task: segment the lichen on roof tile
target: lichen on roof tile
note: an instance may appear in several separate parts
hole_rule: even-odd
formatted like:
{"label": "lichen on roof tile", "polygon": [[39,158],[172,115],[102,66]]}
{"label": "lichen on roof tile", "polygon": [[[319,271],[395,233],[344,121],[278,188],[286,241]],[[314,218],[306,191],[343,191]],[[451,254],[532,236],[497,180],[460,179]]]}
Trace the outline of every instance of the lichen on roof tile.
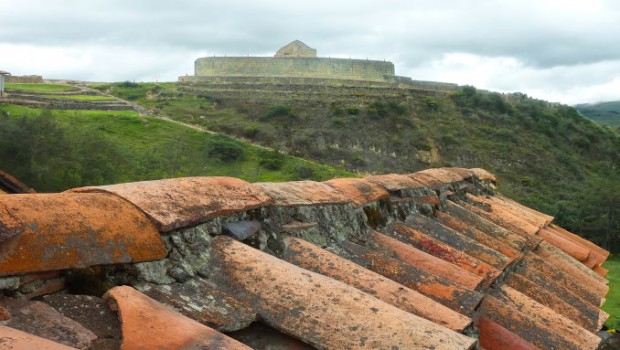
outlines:
{"label": "lichen on roof tile", "polygon": [[255,183],[254,185],[267,195],[273,199],[273,205],[280,206],[294,206],[313,205],[336,204],[343,204],[351,202],[351,199],[344,193],[323,183],[311,181],[291,181],[293,182],[271,183]]}
{"label": "lichen on roof tile", "polygon": [[0,349],[5,350],[31,350],[35,349],[46,350],[77,350],[75,348],[65,345],[21,331],[8,327],[0,325]]}
{"label": "lichen on roof tile", "polygon": [[287,263],[267,254],[224,236],[218,236],[212,240],[214,263],[220,267],[229,284],[239,292],[243,291],[258,307],[261,318],[269,325],[321,349],[356,349],[360,348],[403,349],[429,348],[440,349],[471,349],[476,345],[476,340],[399,309],[345,284]]}
{"label": "lichen on roof tile", "polygon": [[581,245],[553,231],[542,228],[537,232],[537,235],[544,239],[547,242],[555,246],[563,251],[577,260],[582,262],[586,261],[590,253],[588,249]]}
{"label": "lichen on roof tile", "polygon": [[117,310],[121,321],[123,339],[122,350],[139,350],[160,349],[164,350],[185,349],[227,349],[250,350],[247,346],[221,333],[184,316],[170,309],[132,288],[127,286],[123,286],[110,289],[104,298],[113,310]]}
{"label": "lichen on roof tile", "polygon": [[239,179],[228,177],[187,177],[180,178],[91,187],[84,187],[71,190],[73,192],[106,192],[115,194],[127,200],[142,210],[155,221],[160,231],[166,232],[174,229],[198,224],[214,217],[226,215],[236,212],[245,211],[270,204],[271,199],[252,184]]}
{"label": "lichen on roof tile", "polygon": [[419,188],[423,188],[427,186],[411,178],[410,176],[398,174],[386,174],[384,175],[379,175],[369,176],[363,179],[368,181],[379,185],[391,192],[406,189]]}
{"label": "lichen on roof tile", "polygon": [[[97,193],[62,193],[60,194],[20,194],[0,197],[0,201],[12,218],[22,223],[19,233],[0,244],[0,275],[7,275],[84,267],[94,265],[129,263],[161,259],[166,256],[166,250],[157,230],[144,214],[125,201],[113,195]],[[3,223],[6,217],[0,216]]]}
{"label": "lichen on roof tile", "polygon": [[351,178],[339,178],[330,180],[324,182],[325,184],[338,190],[345,194],[350,199],[353,201],[354,205],[359,206],[374,201],[389,197],[389,192],[382,187],[365,179]]}

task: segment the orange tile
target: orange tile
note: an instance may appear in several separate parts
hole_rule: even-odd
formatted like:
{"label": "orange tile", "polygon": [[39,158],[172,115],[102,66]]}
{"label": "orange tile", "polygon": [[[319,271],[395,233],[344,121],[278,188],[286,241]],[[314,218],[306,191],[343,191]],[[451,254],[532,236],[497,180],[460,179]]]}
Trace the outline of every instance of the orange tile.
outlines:
{"label": "orange tile", "polygon": [[271,183],[255,183],[254,185],[273,199],[273,205],[279,206],[321,205],[330,204],[344,204],[352,201],[346,194],[338,190],[323,183],[311,181],[291,181],[293,182]]}
{"label": "orange tile", "polygon": [[396,174],[387,174],[383,175],[379,175],[369,176],[365,178],[365,180],[379,185],[391,192],[406,189],[425,188],[426,186],[418,181],[417,181],[406,175]]}
{"label": "orange tile", "polygon": [[519,259],[522,255],[518,250],[503,242],[456,218],[444,212],[437,211],[435,214],[439,222],[447,227],[451,228],[462,234],[467,236],[492,249],[508,257],[512,260]]}
{"label": "orange tile", "polygon": [[581,244],[585,246],[591,250],[596,252],[600,255],[606,260],[610,253],[606,250],[599,246],[561,227],[554,224],[550,224],[550,229],[555,231],[560,234],[575,241],[576,242]]}
{"label": "orange tile", "polygon": [[443,186],[451,184],[449,183],[451,182],[445,183],[435,178],[435,177],[428,173],[418,172],[408,175],[408,176],[417,181],[432,189],[437,190],[438,190]]}
{"label": "orange tile", "polygon": [[378,232],[372,232],[371,237],[380,247],[407,263],[418,267],[428,272],[448,280],[461,286],[474,290],[483,282],[483,277],[477,275],[448,262],[417,249],[410,245],[399,241]]}
{"label": "orange tile", "polygon": [[507,244],[511,247],[519,251],[526,245],[527,241],[525,238],[502,227],[471,211],[452,201],[447,201],[445,210],[448,214],[477,229],[494,238]]}
{"label": "orange tile", "polygon": [[476,325],[479,331],[479,337],[480,345],[486,350],[506,350],[510,349],[531,350],[536,350],[540,349],[503,327],[483,316],[478,321]]}
{"label": "orange tile", "polygon": [[526,212],[538,218],[536,219],[545,224],[543,226],[549,225],[554,219],[554,217],[550,215],[540,212],[534,209],[528,207],[518,202],[511,199],[500,194],[496,194],[490,198],[498,203],[503,203],[508,205],[519,211]]}
{"label": "orange tile", "polygon": [[24,224],[19,218],[12,214],[10,210],[0,201],[0,243],[24,231],[25,229]]}
{"label": "orange tile", "polygon": [[609,288],[607,285],[608,281],[555,246],[546,242],[541,242],[538,248],[533,252],[537,255],[553,264],[557,268],[562,271],[568,276],[572,276],[573,279],[581,281],[584,284],[588,285],[600,295],[606,295]]}
{"label": "orange tile", "polygon": [[572,336],[567,338],[562,334],[557,332],[538,320],[531,317],[532,316],[518,309],[513,305],[504,301],[501,301],[488,294],[483,300],[479,309],[480,317],[485,317],[519,336],[528,342],[541,349],[583,350],[592,348],[583,346],[583,342],[575,340]]}
{"label": "orange tile", "polygon": [[470,256],[461,251],[456,249],[451,246],[420,231],[408,226],[401,224],[394,225],[394,231],[401,241],[411,245],[422,251],[446,261],[484,278],[485,282],[489,285],[501,274],[501,271],[486,263]]}
{"label": "orange tile", "polygon": [[505,284],[517,290],[540,303],[552,309],[556,312],[570,319],[584,328],[592,332],[597,332],[603,324],[599,324],[600,314],[600,310],[596,307],[588,303],[579,300],[575,303],[575,297],[568,299],[566,293],[558,295],[552,290],[531,281],[522,275],[513,273],[506,278]]}
{"label": "orange tile", "polygon": [[539,228],[523,220],[504,210],[495,210],[491,212],[482,209],[474,205],[464,202],[458,202],[462,207],[496,224],[529,240],[530,238],[535,239],[539,242],[542,239],[534,236]]}
{"label": "orange tile", "polygon": [[284,240],[285,247],[281,255],[282,259],[305,269],[333,278],[356,288],[403,310],[414,314],[461,333],[471,324],[471,319],[458,313],[419,293],[354,263],[318,247],[301,239],[287,236]]}
{"label": "orange tile", "polygon": [[272,199],[251,184],[239,179],[227,177],[187,177],[181,178],[160,180],[73,189],[71,192],[105,192],[117,195],[132,203],[153,219],[161,232],[167,232],[178,228],[196,225],[211,218],[248,210],[269,204]]}
{"label": "orange tile", "polygon": [[518,310],[524,313],[534,320],[538,327],[546,329],[550,333],[554,333],[575,344],[580,349],[596,349],[601,340],[597,335],[588,331],[574,322],[551,309],[543,305],[512,288],[504,285],[499,289],[493,290],[493,296],[509,305],[514,309]]}
{"label": "orange tile", "polygon": [[27,333],[8,327],[0,325],[0,349],[5,350],[31,350],[35,349],[46,350],[77,350],[74,348],[61,344]]}
{"label": "orange tile", "polygon": [[15,194],[22,193],[35,193],[35,191],[24,184],[9,174],[1,170],[0,171],[0,190],[3,190],[4,193],[11,193]]}
{"label": "orange tile", "polygon": [[470,349],[475,346],[476,340],[399,309],[343,283],[298,267],[224,236],[217,236],[212,241],[212,262],[220,268],[230,287],[247,296],[258,308],[261,319],[269,325],[318,348],[325,349],[359,349],[363,348],[402,349],[430,348],[441,349]]}
{"label": "orange tile", "polygon": [[519,213],[515,213],[514,211],[503,206],[493,204],[493,202],[488,201],[482,196],[477,196],[467,193],[466,196],[468,200],[474,203],[479,203],[490,208],[488,211],[482,210],[484,212],[488,215],[490,220],[518,234],[525,235],[534,235],[539,230],[541,226],[534,222],[532,222],[530,218]]}
{"label": "orange tile", "polygon": [[538,232],[538,236],[539,236],[549,243],[557,247],[569,255],[578,260],[582,262],[588,259],[589,254],[589,250],[581,245],[570,240],[550,230],[544,229],[546,228],[541,228]]}
{"label": "orange tile", "polygon": [[408,225],[415,228],[424,233],[437,239],[470,256],[488,264],[502,271],[511,261],[508,257],[492,249],[487,247],[483,244],[460,233],[426,216],[418,214],[410,214],[407,220]]}
{"label": "orange tile", "polygon": [[421,174],[428,175],[444,184],[447,184],[460,182],[472,177],[473,173],[467,169],[461,168],[431,168],[416,172],[416,174]]}
{"label": "orange tile", "polygon": [[351,200],[352,200],[355,206],[360,206],[370,202],[377,201],[377,200],[389,198],[389,192],[382,187],[376,184],[363,179],[353,178],[340,178],[327,181],[323,183],[343,193]]}
{"label": "orange tile", "polygon": [[480,168],[469,168],[471,169],[467,169],[472,172],[479,180],[486,181],[496,182],[497,180],[495,176],[495,175],[484,169]]}
{"label": "orange tile", "polygon": [[107,264],[118,264],[163,259],[167,252],[156,228],[146,216],[125,200],[109,194],[73,193],[61,193],[59,194],[30,194],[3,196],[0,200],[13,216],[23,224],[22,232],[0,244],[0,275],[9,275],[33,272],[40,272]]}
{"label": "orange tile", "polygon": [[505,211],[538,228],[546,226],[553,218],[548,219],[545,215],[545,217],[538,215],[529,210],[525,210],[523,206],[518,206],[506,200],[501,200],[496,196],[467,194],[468,199],[476,203],[481,203],[489,207],[490,211],[497,210]]}
{"label": "orange tile", "polygon": [[459,313],[466,315],[471,315],[482,299],[482,294],[458,285],[448,280],[435,275],[428,272],[415,265],[408,264],[398,259],[390,257],[381,252],[346,241],[344,241],[339,244],[348,254],[351,259],[362,266],[411,289],[419,292]]}
{"label": "orange tile", "polygon": [[[574,280],[572,276],[568,276],[554,265],[553,262],[549,262],[532,253],[528,253],[523,256],[526,263],[526,267],[522,272],[524,276],[533,281],[546,280],[549,286],[551,286],[549,283],[553,283],[570,291],[580,298],[596,307],[600,307],[602,299],[605,295],[599,295],[594,291],[590,289],[588,285],[578,280]],[[558,291],[558,295],[562,295],[562,291]]]}
{"label": "orange tile", "polygon": [[121,322],[123,339],[121,349],[125,350],[176,349],[232,349],[247,350],[251,349],[243,344],[217,331],[184,316],[161,304],[132,288],[127,286],[121,286],[109,290],[104,297],[111,309],[117,311]]}
{"label": "orange tile", "polygon": [[594,271],[601,276],[605,276],[610,271],[600,266],[595,266],[593,270]]}

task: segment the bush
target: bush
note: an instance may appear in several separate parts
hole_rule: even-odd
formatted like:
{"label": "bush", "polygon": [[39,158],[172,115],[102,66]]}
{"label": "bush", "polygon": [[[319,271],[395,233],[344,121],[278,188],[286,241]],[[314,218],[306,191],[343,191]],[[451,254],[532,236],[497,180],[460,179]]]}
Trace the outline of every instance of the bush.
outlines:
{"label": "bush", "polygon": [[259,153],[260,160],[259,161],[259,165],[267,169],[273,170],[277,170],[281,169],[282,165],[283,165],[285,160],[284,155],[277,149],[269,151],[263,151]]}
{"label": "bush", "polygon": [[126,88],[135,88],[139,87],[139,84],[134,82],[127,81],[123,81],[125,82],[120,83],[120,86]]}
{"label": "bush", "polygon": [[221,161],[228,162],[233,161],[240,160],[244,158],[244,150],[241,144],[235,140],[222,135],[215,135],[207,141],[205,146],[207,154],[210,158],[215,158]]}
{"label": "bush", "polygon": [[268,110],[264,115],[259,118],[262,121],[291,121],[297,119],[297,117],[290,106],[280,105],[275,105]]}

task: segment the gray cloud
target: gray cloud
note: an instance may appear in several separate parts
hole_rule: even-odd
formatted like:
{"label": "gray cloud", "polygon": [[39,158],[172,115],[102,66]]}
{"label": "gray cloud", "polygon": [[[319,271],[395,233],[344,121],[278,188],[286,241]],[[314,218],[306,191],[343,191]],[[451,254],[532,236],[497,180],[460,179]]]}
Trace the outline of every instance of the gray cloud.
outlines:
{"label": "gray cloud", "polygon": [[[0,22],[0,47],[11,51],[0,56],[1,68],[28,74],[60,75],[89,80],[125,80],[135,78],[170,80],[189,71],[196,55],[269,55],[291,40],[299,39],[316,48],[320,55],[393,60],[399,74],[432,79],[451,77],[444,74],[447,55],[461,53],[481,58],[478,64],[499,64],[512,57],[519,64],[505,66],[500,77],[489,76],[486,88],[507,89],[511,86],[528,88],[522,77],[548,77],[548,84],[570,93],[570,84],[588,84],[602,86],[618,78],[620,73],[603,68],[602,62],[619,62],[620,48],[615,42],[620,31],[620,2],[606,1],[509,0],[500,2],[488,0],[469,1],[461,0],[429,1],[422,0],[360,1],[208,0],[182,0],[173,2],[156,0],[92,0],[86,1],[64,0],[0,0],[0,6],[5,14]],[[467,71],[453,74],[454,79],[467,79]],[[461,69],[472,71],[485,68],[464,65]]]}

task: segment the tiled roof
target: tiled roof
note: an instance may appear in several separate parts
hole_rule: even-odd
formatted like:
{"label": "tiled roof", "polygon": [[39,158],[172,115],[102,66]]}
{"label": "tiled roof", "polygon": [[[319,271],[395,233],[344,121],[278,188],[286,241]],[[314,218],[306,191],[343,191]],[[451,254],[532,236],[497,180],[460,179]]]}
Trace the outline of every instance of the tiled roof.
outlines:
{"label": "tiled roof", "polygon": [[34,190],[22,183],[14,177],[4,171],[0,170],[0,194],[26,193],[34,193]]}
{"label": "tiled roof", "polygon": [[[494,192],[495,176],[484,169],[438,168],[411,174],[376,175],[360,179],[335,179],[324,182],[248,183],[240,179],[221,177],[195,177],[80,188],[57,194],[17,194],[0,196],[0,290],[5,297],[0,299],[0,348],[102,348],[143,349],[219,348],[236,349],[280,347],[295,349],[475,349],[595,349],[601,341],[596,334],[608,316],[599,309],[609,288],[602,265],[609,252],[553,224],[553,217],[530,209]],[[45,313],[49,327],[41,327],[21,316],[33,312]],[[94,296],[75,295],[87,291]]]}

